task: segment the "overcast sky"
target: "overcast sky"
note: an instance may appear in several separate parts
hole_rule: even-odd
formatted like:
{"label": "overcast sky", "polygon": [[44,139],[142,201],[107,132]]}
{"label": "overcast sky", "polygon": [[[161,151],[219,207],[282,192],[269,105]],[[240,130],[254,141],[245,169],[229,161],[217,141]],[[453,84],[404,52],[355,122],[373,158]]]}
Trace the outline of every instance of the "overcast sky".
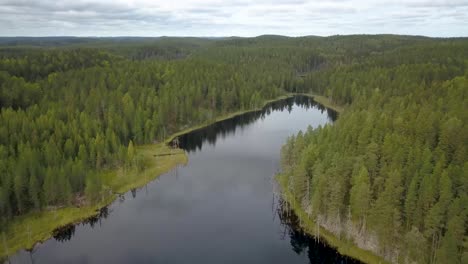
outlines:
{"label": "overcast sky", "polygon": [[370,34],[385,33],[436,36],[440,37],[455,36],[468,36],[468,0],[352,0],[175,0],[0,0],[0,36],[9,36],[164,36],[253,36],[265,34],[278,34],[291,36],[312,35],[358,34],[365,33]]}

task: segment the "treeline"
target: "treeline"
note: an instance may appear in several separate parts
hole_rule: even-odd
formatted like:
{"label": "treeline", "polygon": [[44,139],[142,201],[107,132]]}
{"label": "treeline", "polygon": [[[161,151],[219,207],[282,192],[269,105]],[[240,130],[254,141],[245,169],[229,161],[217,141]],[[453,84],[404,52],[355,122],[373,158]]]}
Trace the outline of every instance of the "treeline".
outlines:
{"label": "treeline", "polygon": [[258,107],[266,100],[291,92],[311,92],[328,96],[337,104],[349,105],[336,123],[314,131],[310,130],[290,139],[282,152],[284,176],[288,177],[289,187],[313,219],[339,236],[346,235],[359,245],[393,261],[446,262],[460,263],[467,260],[467,117],[468,41],[464,39],[434,39],[418,37],[384,35],[380,36],[349,36],[288,38],[279,36],[263,36],[256,38],[230,38],[208,39],[185,38],[135,39],[29,39],[22,46],[21,41],[3,40],[16,46],[1,45],[0,54],[0,229],[14,217],[29,212],[78,203],[85,197],[88,202],[98,199],[105,188],[102,182],[101,171],[119,167],[138,168],[140,164],[135,149],[135,145],[162,141],[176,131],[211,120],[226,113]]}
{"label": "treeline", "polygon": [[[338,104],[350,104],[356,97],[369,97],[375,89],[384,89],[388,97],[411,93],[417,85],[426,87],[432,83],[445,81],[464,74],[468,66],[466,60],[468,56],[468,50],[466,46],[466,41],[452,41],[448,42],[419,44],[408,47],[404,46],[383,52],[379,52],[369,56],[352,59],[350,63],[337,64],[319,71],[312,72],[304,77],[303,88],[298,89],[308,89],[318,94],[325,95]],[[389,81],[393,82],[392,86],[386,85]],[[400,76],[410,76],[402,79]]]}
{"label": "treeline", "polygon": [[57,49],[33,50],[20,54],[14,50],[4,51],[1,59],[0,84],[0,213],[3,224],[16,215],[58,206],[70,205],[82,200],[83,195],[90,201],[98,199],[103,189],[99,171],[125,166],[138,166],[134,145],[164,141],[172,133],[206,121],[214,120],[217,116],[238,110],[256,108],[266,100],[274,98],[284,93],[283,81],[292,76],[289,68],[268,67],[255,61],[246,62],[241,65],[219,58],[204,56],[174,60],[133,60],[104,50],[72,49]]}
{"label": "treeline", "polygon": [[303,132],[290,138],[282,150],[283,177],[287,177],[287,188],[317,225],[324,227],[339,237],[351,240],[360,247],[370,250],[392,262],[409,263],[468,263],[468,117],[466,109],[468,105],[468,41],[460,41],[420,44],[409,47],[399,47],[388,51],[371,54],[357,63],[346,64],[311,73],[305,78],[304,85],[311,88],[314,92],[326,95],[338,104],[349,104],[335,124]]}
{"label": "treeline", "polygon": [[116,60],[116,56],[110,54],[99,50],[87,48],[67,49],[41,49],[7,48],[0,51],[0,71],[4,71],[14,76],[33,82],[47,77],[49,74],[57,72],[64,72],[69,70],[86,68],[94,66],[107,66],[111,62]]}

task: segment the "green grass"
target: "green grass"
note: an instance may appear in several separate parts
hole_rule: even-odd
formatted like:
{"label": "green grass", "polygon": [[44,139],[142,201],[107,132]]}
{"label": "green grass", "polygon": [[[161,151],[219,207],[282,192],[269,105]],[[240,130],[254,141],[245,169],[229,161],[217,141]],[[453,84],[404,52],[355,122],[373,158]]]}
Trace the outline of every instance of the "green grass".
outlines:
{"label": "green grass", "polygon": [[[5,252],[2,236],[0,239],[0,258],[13,254],[19,250],[24,248],[28,249],[33,247],[38,242],[45,241],[51,237],[56,229],[72,223],[80,222],[97,214],[101,208],[111,203],[116,198],[118,193],[124,193],[135,188],[141,187],[153,180],[158,176],[169,171],[176,166],[180,164],[186,164],[188,160],[187,156],[183,150],[172,150],[166,145],[161,143],[159,144],[139,146],[136,149],[137,155],[141,155],[145,168],[139,172],[135,169],[129,170],[120,169],[116,170],[102,172],[103,184],[112,190],[112,195],[109,195],[97,203],[81,207],[76,207],[72,206],[38,212],[34,212],[14,218],[8,225],[4,234],[7,247],[7,251]],[[171,153],[174,155],[153,156],[164,153]]]}
{"label": "green grass", "polygon": [[54,211],[50,210],[30,213],[16,218],[8,225],[4,234],[7,251],[5,252],[2,237],[0,245],[1,250],[0,257],[11,255],[23,248],[32,248],[36,242],[44,241],[50,238],[56,228],[62,227],[72,223],[79,222],[97,214],[98,210],[114,200],[114,196],[109,196],[108,198],[96,204],[79,208],[77,207],[68,207],[60,208]]}
{"label": "green grass", "polygon": [[[327,244],[335,248],[340,254],[348,256],[366,263],[387,264],[388,262],[381,257],[376,255],[370,251],[359,248],[350,241],[345,239],[340,239],[324,228],[320,226],[320,238],[325,240]],[[282,196],[290,205],[292,209],[297,216],[300,220],[301,226],[305,232],[311,235],[315,234],[316,225],[314,221],[309,218],[307,214],[300,205],[300,204],[287,189],[286,177],[278,174],[277,180],[281,188]]]}
{"label": "green grass", "polygon": [[[109,172],[103,175],[103,184],[109,187],[113,192],[122,194],[132,189],[142,187],[159,175],[169,171],[179,164],[187,164],[188,159],[183,150],[179,149],[172,149],[165,144],[161,143],[155,144],[137,146],[137,155],[143,156],[144,169],[139,171],[135,169],[130,170],[126,170],[123,168]],[[160,154],[172,154],[170,155],[157,156]]]}

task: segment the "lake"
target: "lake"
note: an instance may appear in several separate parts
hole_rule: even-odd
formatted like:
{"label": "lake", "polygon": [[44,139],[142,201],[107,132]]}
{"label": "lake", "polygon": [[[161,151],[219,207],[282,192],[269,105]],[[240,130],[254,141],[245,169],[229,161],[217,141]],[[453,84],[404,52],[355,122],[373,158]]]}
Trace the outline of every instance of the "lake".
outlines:
{"label": "lake", "polygon": [[33,251],[22,251],[11,258],[11,263],[287,263],[359,263],[354,260],[340,255],[332,248],[303,233],[294,214],[288,211],[284,202],[274,193],[278,192],[274,179],[279,170],[280,149],[288,137],[310,126],[315,127],[332,122],[338,117],[336,113],[317,104],[307,97],[300,96],[268,104],[262,111],[252,112],[223,121],[179,137],[180,147],[187,151],[190,163],[161,176],[143,188],[126,193],[109,206],[102,209],[100,215],[77,225],[72,225],[57,232],[54,238],[36,246]]}

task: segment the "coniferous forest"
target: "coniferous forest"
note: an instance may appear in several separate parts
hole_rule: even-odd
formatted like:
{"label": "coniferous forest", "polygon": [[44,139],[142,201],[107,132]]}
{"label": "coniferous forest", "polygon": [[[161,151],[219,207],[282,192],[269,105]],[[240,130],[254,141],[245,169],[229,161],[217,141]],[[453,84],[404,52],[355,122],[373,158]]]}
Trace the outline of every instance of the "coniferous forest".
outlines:
{"label": "coniferous forest", "polygon": [[139,166],[135,146],[163,141],[176,132],[214,120],[229,113],[261,107],[265,102],[290,93],[307,93],[326,97],[334,104],[344,108],[336,122],[317,129],[309,129],[289,138],[281,151],[283,189],[291,194],[312,221],[333,233],[392,262],[411,263],[468,263],[468,38],[433,38],[391,35],[366,35],[293,38],[267,35],[254,38],[114,38],[0,38],[0,232],[19,216],[65,206],[74,206],[84,198],[89,204],[98,199],[104,191],[100,172],[117,168]]}

